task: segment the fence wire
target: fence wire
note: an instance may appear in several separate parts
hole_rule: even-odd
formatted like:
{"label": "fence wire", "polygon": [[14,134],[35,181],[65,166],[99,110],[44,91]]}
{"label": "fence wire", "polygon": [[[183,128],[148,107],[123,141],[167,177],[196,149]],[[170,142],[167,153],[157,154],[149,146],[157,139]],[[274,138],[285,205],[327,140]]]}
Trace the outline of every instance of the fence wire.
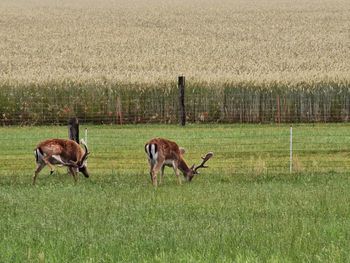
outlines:
{"label": "fence wire", "polygon": [[[82,123],[109,124],[168,123],[178,123],[180,110],[179,93],[175,82],[168,85],[143,88],[135,86],[126,87],[120,86],[99,87],[85,85],[77,86],[60,86],[50,85],[43,87],[30,86],[20,87],[2,87],[0,97],[0,124],[5,125],[66,124],[67,119],[71,117],[78,117]],[[350,116],[350,91],[349,86],[331,83],[309,88],[301,86],[269,89],[265,88],[232,86],[211,87],[192,84],[185,87],[185,101],[186,121],[193,123],[261,123],[344,122],[348,121]]]}
{"label": "fence wire", "polygon": [[[233,176],[244,174],[258,176],[273,174],[289,174],[291,165],[293,173],[347,172],[350,167],[349,159],[350,141],[349,124],[321,124],[319,125],[298,125],[293,127],[293,139],[292,156],[290,150],[290,127],[286,125],[193,125],[183,128],[172,125],[128,125],[124,126],[108,125],[97,125],[81,126],[81,130],[88,127],[88,140],[91,153],[88,163],[91,174],[97,176],[107,176],[116,173],[122,175],[138,175],[148,177],[149,171],[146,155],[144,151],[144,144],[153,137],[164,137],[173,140],[186,149],[185,158],[189,166],[200,162],[200,157],[209,151],[214,151],[214,158],[208,163],[210,167],[202,173]],[[37,143],[48,138],[67,138],[68,131],[66,126],[54,126],[32,127],[27,126],[23,127],[10,127],[0,128],[0,176],[11,176],[24,173],[28,175],[28,181],[35,170],[35,160],[33,151]],[[166,169],[166,174],[173,174],[172,169]],[[58,168],[59,173],[66,173],[65,169]],[[48,170],[44,170],[41,174],[49,174]],[[84,137],[83,132],[80,137]]]}

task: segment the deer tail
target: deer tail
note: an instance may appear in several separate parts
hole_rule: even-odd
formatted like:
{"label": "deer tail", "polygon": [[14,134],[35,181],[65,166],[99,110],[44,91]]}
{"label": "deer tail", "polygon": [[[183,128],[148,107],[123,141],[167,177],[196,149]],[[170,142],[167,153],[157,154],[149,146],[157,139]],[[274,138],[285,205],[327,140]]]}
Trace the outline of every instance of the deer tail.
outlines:
{"label": "deer tail", "polygon": [[158,154],[157,144],[146,144],[145,147],[146,154],[147,154],[150,160],[154,163],[156,163],[157,162]]}

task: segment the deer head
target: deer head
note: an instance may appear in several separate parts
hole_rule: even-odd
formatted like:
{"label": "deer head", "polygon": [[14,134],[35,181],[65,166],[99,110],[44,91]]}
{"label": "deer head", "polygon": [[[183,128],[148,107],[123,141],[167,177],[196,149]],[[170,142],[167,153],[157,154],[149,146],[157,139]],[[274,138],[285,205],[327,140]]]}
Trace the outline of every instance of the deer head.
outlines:
{"label": "deer head", "polygon": [[87,179],[89,176],[89,174],[87,168],[87,161],[88,155],[91,153],[88,150],[87,146],[84,140],[81,140],[80,142],[83,146],[85,150],[84,154],[81,159],[81,160],[77,162],[79,172],[81,172]]}
{"label": "deer head", "polygon": [[198,169],[203,168],[208,168],[208,166],[205,166],[205,164],[209,159],[213,157],[213,152],[208,152],[204,157],[200,157],[202,158],[202,161],[200,165],[196,166],[193,164],[190,169],[191,172],[187,175],[187,180],[190,182],[193,178],[194,176],[199,174]]}

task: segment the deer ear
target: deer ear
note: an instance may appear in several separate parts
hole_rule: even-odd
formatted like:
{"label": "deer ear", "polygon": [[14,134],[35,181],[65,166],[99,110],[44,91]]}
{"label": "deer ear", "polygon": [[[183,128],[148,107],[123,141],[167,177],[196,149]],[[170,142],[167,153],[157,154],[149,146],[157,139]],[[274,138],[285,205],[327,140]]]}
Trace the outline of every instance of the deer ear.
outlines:
{"label": "deer ear", "polygon": [[184,148],[180,147],[179,146],[180,154],[183,155],[184,155],[186,151],[185,150]]}
{"label": "deer ear", "polygon": [[193,164],[190,169],[193,170],[195,166],[195,164]]}

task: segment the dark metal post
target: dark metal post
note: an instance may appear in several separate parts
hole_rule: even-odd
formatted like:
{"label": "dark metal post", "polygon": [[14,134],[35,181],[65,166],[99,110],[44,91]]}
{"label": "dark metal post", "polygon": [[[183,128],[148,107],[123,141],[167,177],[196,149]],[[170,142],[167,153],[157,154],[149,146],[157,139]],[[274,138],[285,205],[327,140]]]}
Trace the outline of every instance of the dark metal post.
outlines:
{"label": "dark metal post", "polygon": [[68,123],[68,135],[70,140],[74,140],[75,141],[79,144],[79,122],[77,118],[75,117],[74,117],[70,119]]}
{"label": "dark metal post", "polygon": [[180,124],[181,126],[185,126],[186,122],[185,102],[185,77],[183,76],[179,76],[178,79],[179,97],[179,118]]}

